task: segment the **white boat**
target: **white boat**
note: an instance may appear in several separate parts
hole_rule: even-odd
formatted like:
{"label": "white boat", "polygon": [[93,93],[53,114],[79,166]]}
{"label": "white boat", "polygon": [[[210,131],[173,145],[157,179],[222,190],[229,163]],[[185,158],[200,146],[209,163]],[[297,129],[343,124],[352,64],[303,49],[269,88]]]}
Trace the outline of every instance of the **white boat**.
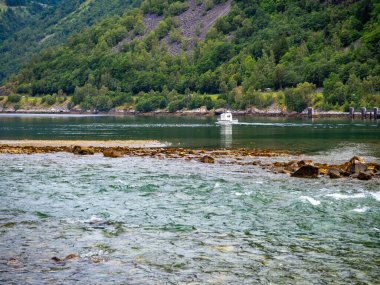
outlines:
{"label": "white boat", "polygon": [[233,119],[232,117],[232,113],[230,112],[225,112],[221,114],[220,117],[217,122],[219,124],[234,124],[238,123],[238,121],[237,119]]}

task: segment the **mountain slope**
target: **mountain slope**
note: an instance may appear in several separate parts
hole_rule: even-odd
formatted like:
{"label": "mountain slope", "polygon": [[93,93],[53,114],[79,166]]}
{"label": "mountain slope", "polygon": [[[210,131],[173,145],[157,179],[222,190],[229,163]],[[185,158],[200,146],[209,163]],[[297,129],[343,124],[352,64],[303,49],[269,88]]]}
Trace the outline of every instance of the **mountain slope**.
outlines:
{"label": "mountain slope", "polygon": [[23,0],[0,0],[0,43],[31,23],[34,18],[38,18],[43,14],[48,14],[53,11],[60,0],[43,0],[39,1]]}
{"label": "mountain slope", "polygon": [[[326,2],[313,0],[281,1],[264,0],[260,1],[233,1],[228,13],[225,17],[212,19],[206,36],[201,23],[197,22],[186,28],[184,15],[198,9],[205,18],[216,7],[229,7],[230,1],[194,1],[185,1],[145,0],[140,9],[131,10],[123,15],[102,21],[74,36],[64,46],[44,51],[23,68],[10,84],[15,92],[31,94],[35,96],[59,92],[74,95],[72,104],[81,104],[82,108],[99,108],[102,101],[107,108],[134,101],[136,109],[144,111],[165,107],[174,110],[184,108],[196,108],[200,106],[246,108],[253,106],[264,108],[275,102],[287,106],[289,110],[301,111],[311,105],[327,109],[338,109],[363,106],[372,107],[380,102],[380,57],[379,53],[380,23],[380,4],[371,0]],[[221,94],[211,102],[209,96],[199,95],[206,93]],[[148,29],[146,19],[153,19],[154,23]],[[258,92],[261,90],[278,90],[278,92]],[[316,89],[321,87],[325,88],[322,95]]]}
{"label": "mountain slope", "polygon": [[67,1],[59,0],[43,0],[38,2],[26,0],[4,0],[3,4],[11,2],[15,5],[11,6],[5,6],[6,10],[0,14],[0,49],[1,56],[0,59],[0,81],[19,69],[20,65],[28,60],[32,55],[44,48],[64,43],[70,34],[75,33],[107,16],[121,15],[124,11],[132,7],[139,5],[140,0],[114,0],[110,1],[102,0],[71,0]]}

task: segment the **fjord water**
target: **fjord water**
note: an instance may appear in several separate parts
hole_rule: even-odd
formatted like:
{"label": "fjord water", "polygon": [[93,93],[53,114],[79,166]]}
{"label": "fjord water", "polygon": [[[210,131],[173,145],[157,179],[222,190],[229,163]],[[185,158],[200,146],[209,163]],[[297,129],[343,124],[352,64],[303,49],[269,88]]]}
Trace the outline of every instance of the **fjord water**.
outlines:
{"label": "fjord water", "polygon": [[357,148],[359,152],[374,156],[380,157],[380,122],[372,120],[318,119],[312,120],[304,119],[238,117],[239,124],[231,126],[220,126],[216,124],[216,117],[188,116],[184,117],[170,116],[86,116],[64,115],[2,115],[0,117],[0,139],[84,140],[119,140],[152,139],[167,142],[169,146],[178,147],[211,148],[216,147],[279,148],[305,153],[313,153],[337,148],[337,151],[341,151],[347,147]]}
{"label": "fjord water", "polygon": [[[195,161],[142,157],[106,158],[99,154],[92,156],[78,156],[68,153],[18,155],[0,154],[0,284],[348,284],[378,284],[380,259],[380,186],[378,180],[363,181],[347,179],[332,180],[325,178],[305,180],[267,172],[259,167],[222,164],[205,164]],[[378,123],[373,121],[301,120],[239,118],[241,124],[227,128],[215,126],[215,118],[133,117],[0,116],[0,139],[156,139],[168,142],[173,146],[208,147],[277,147],[301,152],[313,160],[346,161],[355,153],[378,162],[380,140]],[[73,252],[80,258],[57,262],[52,257],[62,258]]]}

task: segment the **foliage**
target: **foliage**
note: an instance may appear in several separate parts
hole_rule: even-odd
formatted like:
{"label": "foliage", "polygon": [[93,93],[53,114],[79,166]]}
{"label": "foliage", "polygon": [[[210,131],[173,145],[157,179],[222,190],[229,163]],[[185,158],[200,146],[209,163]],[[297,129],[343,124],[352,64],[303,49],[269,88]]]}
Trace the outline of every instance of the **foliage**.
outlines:
{"label": "foliage", "polygon": [[[247,108],[254,106],[265,109],[274,103],[287,106],[289,110],[301,111],[308,106],[314,105],[328,109],[343,109],[349,104],[353,106],[372,106],[379,101],[380,51],[379,45],[380,5],[373,0],[343,1],[286,0],[278,1],[268,0],[234,1],[228,15],[218,20],[208,33],[204,41],[195,41],[192,52],[180,52],[174,56],[169,50],[167,38],[178,43],[186,40],[179,31],[174,16],[186,9],[187,1],[161,0],[145,0],[139,9],[130,10],[119,16],[105,19],[70,37],[66,44],[42,51],[23,67],[20,72],[9,81],[12,91],[37,96],[56,93],[60,90],[69,95],[73,95],[73,103],[89,109],[106,110],[135,100],[137,110],[144,111],[166,108],[172,112],[185,108],[214,107]],[[162,21],[149,33],[145,34],[144,13],[154,13],[162,16]],[[119,53],[114,51],[114,47],[127,38]],[[216,5],[224,1],[203,1],[203,5]],[[217,101],[211,100],[206,94],[219,94]]]}
{"label": "foliage", "polygon": [[[61,44],[65,42],[71,34],[79,32],[79,31],[105,17],[121,15],[125,10],[138,5],[142,0],[100,0],[94,1],[72,0],[68,1],[60,0],[41,0],[37,1],[25,0],[7,0],[6,4],[13,7],[0,14],[0,81],[6,78],[19,69],[23,62],[28,61],[33,54],[44,48]],[[122,31],[113,32],[116,38],[122,36]]]}
{"label": "foliage", "polygon": [[313,99],[313,95],[314,95],[316,90],[316,86],[315,85],[311,83],[305,82],[306,83],[302,83],[298,84],[296,88],[288,89],[285,90],[285,100],[288,110],[292,111],[301,112],[306,108],[309,106],[312,106]]}
{"label": "foliage", "polygon": [[46,95],[42,97],[42,99],[41,103],[45,103],[50,106],[56,103],[56,94],[54,95]]}
{"label": "foliage", "polygon": [[149,112],[153,111],[157,109],[162,109],[166,107],[167,103],[167,102],[166,98],[153,92],[149,95],[151,96],[145,94],[140,96],[142,97],[138,99],[138,103],[136,105],[136,110],[140,112]]}
{"label": "foliage", "polygon": [[7,102],[13,103],[17,103],[20,102],[20,101],[22,97],[20,95],[16,94],[12,94],[8,96]]}

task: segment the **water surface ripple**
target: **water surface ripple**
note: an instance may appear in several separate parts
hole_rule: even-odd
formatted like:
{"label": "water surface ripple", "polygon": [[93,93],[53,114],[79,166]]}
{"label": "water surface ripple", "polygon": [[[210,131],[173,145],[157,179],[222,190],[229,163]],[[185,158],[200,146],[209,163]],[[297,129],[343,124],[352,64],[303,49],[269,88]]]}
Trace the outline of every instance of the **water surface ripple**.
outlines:
{"label": "water surface ripple", "polygon": [[[0,155],[1,180],[0,185],[0,284],[11,284],[209,284],[379,284],[380,232],[380,189],[377,181],[361,182],[357,180],[305,180],[267,173],[260,168],[234,165],[208,165],[190,161],[133,157],[117,159],[105,158],[99,155],[79,157],[66,153],[36,155]],[[77,253],[81,259],[55,263],[51,257],[63,258],[71,253]]]}

